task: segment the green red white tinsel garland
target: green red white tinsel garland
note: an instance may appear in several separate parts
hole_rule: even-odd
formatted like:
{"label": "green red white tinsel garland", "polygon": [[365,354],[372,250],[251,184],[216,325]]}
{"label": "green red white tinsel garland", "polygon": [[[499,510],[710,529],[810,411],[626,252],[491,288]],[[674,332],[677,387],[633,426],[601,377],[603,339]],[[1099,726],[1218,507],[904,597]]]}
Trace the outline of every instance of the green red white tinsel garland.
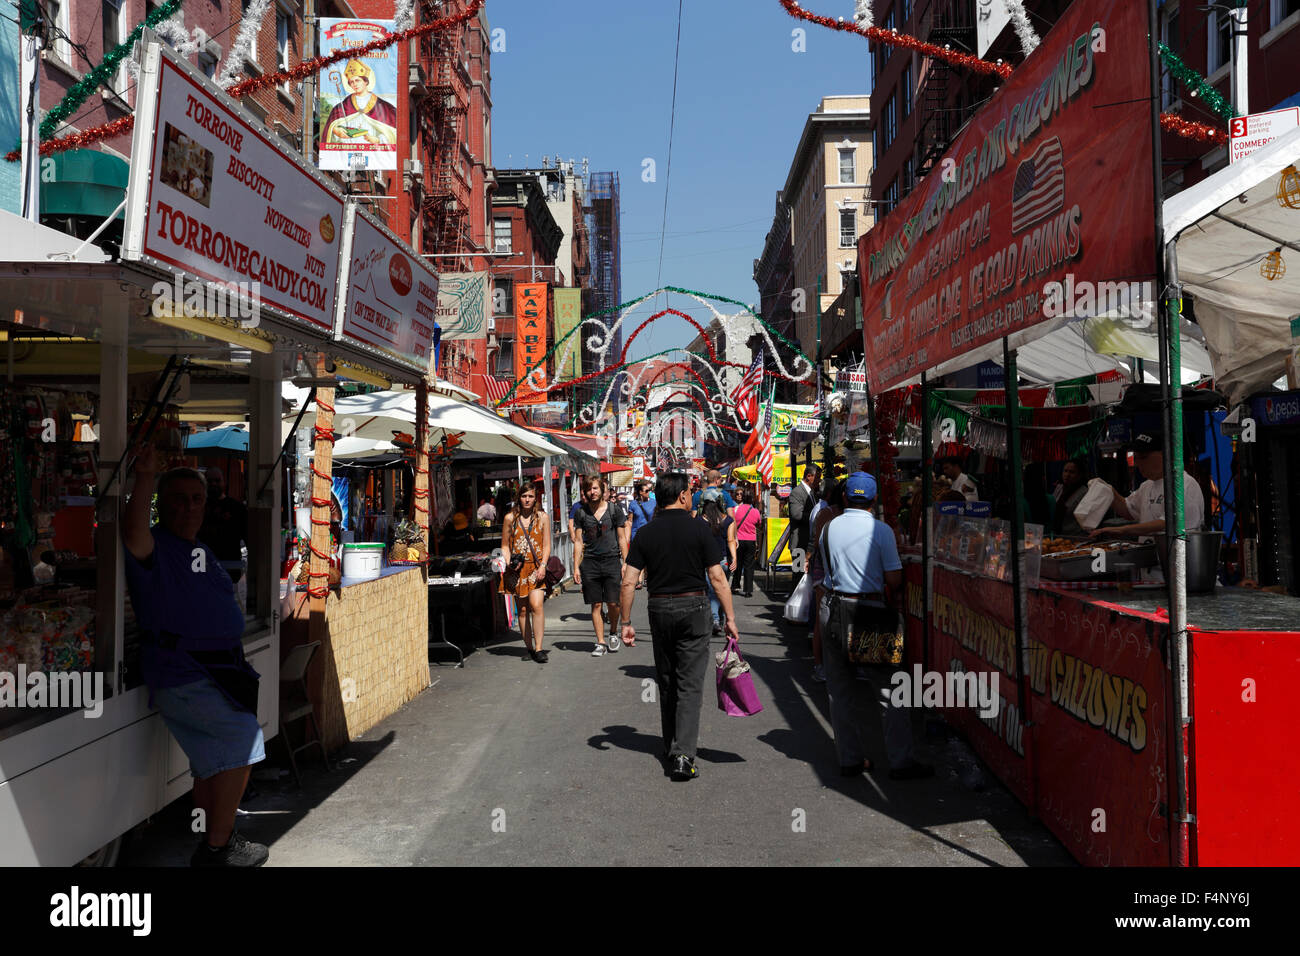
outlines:
{"label": "green red white tinsel garland", "polygon": [[[1012,67],[1002,63],[992,63],[974,56],[931,44],[893,30],[885,30],[871,25],[869,20],[860,16],[863,7],[859,3],[859,25],[814,14],[801,8],[797,0],[779,0],[786,12],[793,17],[839,31],[858,34],[876,42],[899,46],[965,68],[1006,78],[1012,73]],[[1194,121],[1184,119],[1176,114],[1162,113],[1160,119],[1162,128],[1170,133],[1202,142],[1223,145],[1228,141],[1227,131]],[[1026,18],[1023,23],[1017,21],[1016,29],[1026,55],[1036,44],[1032,26]],[[1016,19],[1013,0],[1006,0],[1009,13]]]}
{"label": "green red white tinsel garland", "polygon": [[70,88],[61,101],[48,111],[40,125],[39,136],[42,141],[49,139],[56,131],[101,85],[109,84],[123,59],[130,55],[144,28],[155,28],[162,22],[171,18],[181,7],[182,0],[166,0],[163,4],[151,11],[142,23],[138,24],[124,42],[107,52],[102,61],[88,72]]}
{"label": "green red white tinsel garland", "polygon": [[[246,79],[228,88],[226,93],[236,99],[287,81],[300,81],[316,74],[325,66],[376,50],[383,49],[402,41],[433,34],[464,23],[475,18],[486,0],[469,0],[465,9],[460,12],[378,38],[360,47],[344,49],[305,60],[290,69],[267,73]],[[138,26],[126,42],[110,52],[110,56],[122,50],[110,68],[106,68],[109,58],[77,84],[76,90],[102,72],[101,78],[86,89],[80,101],[68,107],[68,98],[51,111],[42,124],[40,154],[46,155],[89,146],[101,141],[123,135],[133,129],[134,115],[56,139],[52,138],[54,130],[111,74],[112,70],[131,49],[142,28]],[[147,17],[144,25],[153,26],[169,17],[179,8],[181,0],[168,0]],[[21,158],[20,148],[5,155],[6,160],[16,162]],[[61,115],[54,120],[56,109]]]}
{"label": "green red white tinsel garland", "polygon": [[1216,113],[1228,121],[1238,115],[1228,100],[1208,83],[1200,73],[1183,62],[1179,56],[1162,42],[1158,46],[1158,53],[1174,79],[1188,90],[1191,97],[1201,99]]}

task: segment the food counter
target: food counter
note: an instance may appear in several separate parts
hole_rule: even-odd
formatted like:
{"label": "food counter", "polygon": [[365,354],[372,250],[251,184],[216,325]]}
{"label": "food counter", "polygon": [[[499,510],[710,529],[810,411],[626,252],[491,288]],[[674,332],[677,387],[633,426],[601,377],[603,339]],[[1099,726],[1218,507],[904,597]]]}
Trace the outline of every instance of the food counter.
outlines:
{"label": "food counter", "polygon": [[1300,599],[1265,592],[1228,588],[1188,597],[1188,691],[1190,720],[1186,727],[1188,823],[1175,820],[1178,805],[1175,733],[1180,732],[1170,660],[1166,589],[1122,584],[1082,592],[1046,579],[1026,589],[1025,650],[1017,646],[1012,583],[939,560],[932,564],[929,627],[924,620],[924,575],[917,555],[905,555],[905,614],[910,642],[906,664],[943,672],[993,672],[998,678],[999,713],[984,717],[970,707],[941,708],[945,716],[1016,796],[1038,815],[1079,861],[1089,865],[1174,865],[1180,858],[1192,865],[1293,864],[1300,859],[1300,824],[1293,815],[1293,776],[1277,772],[1277,753],[1285,746],[1286,708],[1300,673]]}

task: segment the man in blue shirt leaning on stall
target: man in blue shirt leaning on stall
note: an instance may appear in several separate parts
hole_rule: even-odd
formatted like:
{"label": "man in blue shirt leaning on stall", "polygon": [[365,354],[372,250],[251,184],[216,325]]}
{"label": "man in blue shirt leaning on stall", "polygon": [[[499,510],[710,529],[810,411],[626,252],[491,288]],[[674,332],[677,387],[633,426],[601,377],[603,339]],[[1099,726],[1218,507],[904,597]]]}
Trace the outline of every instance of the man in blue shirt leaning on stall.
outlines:
{"label": "man in blue shirt leaning on stall", "polygon": [[256,716],[258,676],[243,656],[242,639],[245,623],[231,580],[213,551],[196,539],[204,518],[207,489],[203,477],[190,468],[171,469],[157,481],[159,525],[149,527],[151,497],[162,456],[147,444],[136,450],[135,485],[124,514],[125,573],[132,604],[143,637],[141,667],[153,704],[190,760],[194,801],[205,833],[190,862],[194,866],[259,866],[268,860],[267,846],[249,841],[234,830],[236,813],[254,763],[264,759],[264,739]]}

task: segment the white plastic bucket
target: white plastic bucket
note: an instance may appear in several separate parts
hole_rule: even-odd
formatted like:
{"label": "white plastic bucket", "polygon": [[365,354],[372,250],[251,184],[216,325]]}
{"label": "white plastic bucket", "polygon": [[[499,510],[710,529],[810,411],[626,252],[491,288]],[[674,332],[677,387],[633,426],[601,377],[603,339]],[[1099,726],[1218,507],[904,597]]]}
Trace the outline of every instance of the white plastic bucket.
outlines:
{"label": "white plastic bucket", "polygon": [[344,578],[359,580],[372,580],[378,578],[381,572],[384,543],[348,543],[343,545],[342,574]]}

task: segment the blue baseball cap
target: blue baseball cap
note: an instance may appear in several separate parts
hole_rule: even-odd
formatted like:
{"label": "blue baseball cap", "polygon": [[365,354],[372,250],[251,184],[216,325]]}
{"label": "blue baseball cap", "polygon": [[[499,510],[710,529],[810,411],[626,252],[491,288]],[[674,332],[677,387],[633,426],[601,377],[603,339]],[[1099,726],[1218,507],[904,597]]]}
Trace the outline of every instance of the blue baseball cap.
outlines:
{"label": "blue baseball cap", "polygon": [[864,472],[855,472],[848,477],[845,493],[846,499],[863,501],[875,499],[877,495],[877,483],[874,477]]}

